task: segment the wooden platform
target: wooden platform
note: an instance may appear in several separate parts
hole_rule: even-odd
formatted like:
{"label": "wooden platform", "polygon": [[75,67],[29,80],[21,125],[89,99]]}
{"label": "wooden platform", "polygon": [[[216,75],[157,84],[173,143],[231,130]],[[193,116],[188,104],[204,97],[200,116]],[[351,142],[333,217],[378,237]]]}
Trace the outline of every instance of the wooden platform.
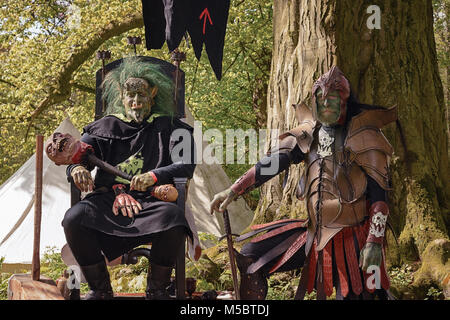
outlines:
{"label": "wooden platform", "polygon": [[[64,300],[61,290],[52,279],[41,275],[41,277],[39,281],[32,280],[31,273],[25,274],[15,274],[9,279],[8,286],[8,300]],[[114,300],[145,300],[145,293],[114,293]],[[218,296],[216,300],[232,300],[231,292],[227,291],[217,291]],[[194,292],[190,298],[186,295],[186,300],[202,300],[204,292]],[[65,283],[61,282],[60,285],[65,287]]]}
{"label": "wooden platform", "polygon": [[31,274],[15,274],[9,279],[8,286],[8,300],[64,300],[64,299],[56,285],[56,283],[51,279],[47,277],[41,275],[40,280],[36,281],[32,280]]}

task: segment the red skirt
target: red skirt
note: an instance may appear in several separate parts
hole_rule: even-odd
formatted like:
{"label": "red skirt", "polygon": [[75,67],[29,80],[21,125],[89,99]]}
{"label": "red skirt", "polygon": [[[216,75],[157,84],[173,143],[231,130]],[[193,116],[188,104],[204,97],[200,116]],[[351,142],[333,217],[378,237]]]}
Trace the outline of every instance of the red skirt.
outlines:
{"label": "red skirt", "polygon": [[[365,245],[368,234],[369,224],[369,219],[366,223],[360,226],[350,227],[343,228],[340,232],[335,235],[320,252],[315,250],[316,246],[314,242],[306,259],[304,267],[302,271],[297,298],[302,299],[305,292],[311,293],[315,288],[318,295],[327,296],[331,296],[334,288],[338,284],[341,296],[345,297],[349,294],[350,290],[357,296],[362,294],[363,290],[372,293],[377,289],[381,289],[388,290],[390,286],[389,278],[386,270],[384,249],[380,268],[369,273],[362,271],[359,266],[358,256],[360,251]],[[332,279],[334,275],[337,279]]]}
{"label": "red skirt", "polygon": [[[360,268],[358,259],[360,251],[366,243],[370,223],[368,219],[363,225],[344,228],[333,237],[321,251],[316,251],[316,246],[314,242],[303,265],[296,268],[303,267],[296,299],[303,299],[306,292],[311,293],[315,288],[319,297],[332,296],[334,286],[341,296],[345,297],[351,292],[358,296],[364,291],[372,293],[377,289],[388,290],[391,285],[386,271],[384,250],[380,268],[372,273],[363,272]],[[268,273],[275,272],[301,250],[305,250],[305,245],[307,236],[306,221],[299,219],[286,219],[265,224],[252,226],[253,231],[243,235],[236,240],[245,240],[263,231],[267,232],[252,239],[252,243],[261,242],[265,240],[287,232],[295,233],[278,245],[281,250],[276,250],[277,245],[248,268],[247,272],[252,273],[258,270],[265,264],[275,262]]]}

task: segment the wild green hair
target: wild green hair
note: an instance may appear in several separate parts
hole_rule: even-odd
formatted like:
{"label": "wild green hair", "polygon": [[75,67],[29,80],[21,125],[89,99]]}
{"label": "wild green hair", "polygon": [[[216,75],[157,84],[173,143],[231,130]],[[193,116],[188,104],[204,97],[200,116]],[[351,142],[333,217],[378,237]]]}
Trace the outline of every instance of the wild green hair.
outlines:
{"label": "wild green hair", "polygon": [[158,86],[158,91],[155,99],[155,105],[152,105],[151,114],[156,114],[173,116],[174,110],[174,88],[172,80],[160,71],[160,67],[156,64],[141,60],[142,59],[131,57],[133,58],[124,58],[123,62],[116,68],[110,71],[105,77],[103,84],[103,93],[102,97],[107,104],[106,115],[117,114],[125,115],[125,110],[122,101],[121,89],[123,88],[126,81],[130,78],[141,78],[146,80],[151,87]]}

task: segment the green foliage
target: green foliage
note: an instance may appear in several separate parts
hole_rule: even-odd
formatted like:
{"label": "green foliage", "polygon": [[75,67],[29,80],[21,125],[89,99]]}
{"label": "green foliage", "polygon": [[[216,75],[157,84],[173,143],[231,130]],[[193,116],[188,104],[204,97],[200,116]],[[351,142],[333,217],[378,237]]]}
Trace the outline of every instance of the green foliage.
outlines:
{"label": "green foliage", "polygon": [[259,202],[260,196],[260,188],[257,188],[243,195],[243,197],[251,209],[254,210],[256,209]]}
{"label": "green foliage", "polygon": [[413,274],[414,271],[412,266],[408,264],[406,264],[400,267],[394,267],[389,270],[389,275],[392,285],[392,286],[403,287],[407,287],[412,284],[414,279]]}
{"label": "green foliage", "polygon": [[[12,274],[6,273],[0,273],[0,300],[6,300],[7,298],[7,294],[8,280],[11,275]],[[4,257],[0,257],[0,270],[2,267],[2,265],[5,259]]]}
{"label": "green foliage", "polygon": [[[450,54],[448,49],[450,45],[450,40],[448,36],[449,28],[449,21],[448,16],[450,13],[450,0],[433,0],[434,26],[435,34],[436,46],[438,57],[438,62],[442,72],[446,72],[446,69],[450,67]],[[441,76],[445,76],[441,79],[449,81],[446,76],[441,72]],[[444,84],[448,82],[445,81]]]}
{"label": "green foliage", "polygon": [[59,278],[64,275],[64,271],[65,271],[67,267],[63,261],[60,253],[57,247],[46,247],[43,256],[41,260],[41,273],[55,280]]}
{"label": "green foliage", "polygon": [[295,297],[295,293],[298,286],[299,281],[298,276],[295,276],[294,272],[286,272],[282,273],[277,273],[272,276],[268,280],[268,285],[269,287],[266,299],[269,300],[291,300]]}
{"label": "green foliage", "polygon": [[111,267],[108,267],[110,275],[112,288],[115,292],[134,293],[141,293],[145,292],[147,277],[147,272],[149,264],[147,259],[143,257],[140,257],[137,263],[133,265],[119,265]]}
{"label": "green foliage", "polygon": [[[102,1],[88,2],[79,0],[67,1],[51,0],[43,4],[39,1],[8,1],[0,6],[1,31],[0,36],[0,58],[2,62],[0,73],[0,106],[1,110],[0,123],[1,130],[0,145],[0,182],[4,181],[34,152],[34,139],[25,139],[28,122],[33,112],[57,84],[59,74],[72,54],[100,29],[110,21],[122,19],[140,4],[138,0],[130,1],[115,0],[106,2]],[[70,115],[73,122],[79,129],[93,119],[94,96],[88,91],[74,89],[67,100],[52,106],[43,112],[33,123],[29,136],[33,137],[37,132],[48,136],[66,116]],[[71,82],[82,87],[95,88],[94,72],[101,67],[101,62],[92,57],[73,73]],[[113,57],[117,58],[117,52],[127,53],[122,39],[112,39],[104,45],[113,51]],[[69,23],[71,16],[80,16],[80,23]],[[79,8],[70,15],[70,4]],[[63,90],[70,90],[69,83]]]}
{"label": "green foliage", "polygon": [[[215,127],[224,133],[226,129],[237,128],[244,130],[265,128],[266,122],[267,85],[269,80],[272,50],[272,1],[265,0],[261,1],[251,0],[247,1],[232,1],[230,8],[224,51],[222,80],[218,82],[212,72],[204,53],[199,63],[196,61],[193,54],[188,54],[188,60],[185,67],[187,84],[186,91],[186,100],[195,119],[202,121],[204,131]],[[233,182],[252,166],[247,164],[227,164],[223,166],[225,171]],[[252,208],[257,207],[249,203]]]}
{"label": "green foliage", "polygon": [[206,247],[214,246],[218,244],[219,243],[218,238],[218,237],[210,233],[204,232],[198,232],[198,236],[200,243]]}
{"label": "green foliage", "polygon": [[[270,71],[272,40],[272,1],[232,1],[230,8],[224,52],[222,81],[218,81],[214,78],[204,54],[199,63],[193,61],[194,68],[190,70],[186,66],[188,89],[188,95],[187,100],[195,118],[201,120],[206,129],[211,128],[225,129],[230,128],[258,128],[257,120],[253,106],[253,93],[258,92],[258,86],[262,86],[268,82]],[[190,57],[194,60],[194,55],[188,55],[188,62]]]}
{"label": "green foliage", "polygon": [[230,290],[232,287],[232,281],[231,272],[226,269],[226,265],[224,260],[218,261],[214,261],[207,256],[208,255],[203,254],[198,261],[187,259],[186,262],[186,277],[191,277],[197,279],[197,287],[196,291],[221,290]]}
{"label": "green foliage", "polygon": [[7,300],[8,295],[7,297],[8,282],[9,278],[13,275],[10,273],[0,273],[0,300]]}
{"label": "green foliage", "polygon": [[427,298],[426,296],[425,300],[441,300],[444,298],[443,291],[443,290],[434,287],[430,287],[427,293]]}

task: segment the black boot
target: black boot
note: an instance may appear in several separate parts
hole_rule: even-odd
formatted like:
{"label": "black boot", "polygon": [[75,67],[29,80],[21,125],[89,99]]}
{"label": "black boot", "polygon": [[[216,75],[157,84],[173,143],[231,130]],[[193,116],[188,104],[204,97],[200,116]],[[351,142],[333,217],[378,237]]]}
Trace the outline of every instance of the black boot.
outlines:
{"label": "black boot", "polygon": [[152,300],[169,300],[170,298],[167,288],[169,287],[170,283],[170,279],[173,267],[168,267],[157,265],[151,262],[150,272],[152,272],[148,275],[147,282],[147,286],[146,293],[147,299]]}
{"label": "black boot", "polygon": [[93,265],[85,266],[80,266],[83,273],[88,283],[90,290],[85,296],[84,300],[111,300],[113,297],[113,293],[110,281],[110,278],[105,261],[104,260],[101,262]]}
{"label": "black boot", "polygon": [[240,300],[264,300],[267,294],[268,290],[267,279],[261,270],[259,270],[251,274],[246,273],[248,268],[254,261],[251,257],[245,256],[234,250],[237,264],[241,276],[240,283]]}

